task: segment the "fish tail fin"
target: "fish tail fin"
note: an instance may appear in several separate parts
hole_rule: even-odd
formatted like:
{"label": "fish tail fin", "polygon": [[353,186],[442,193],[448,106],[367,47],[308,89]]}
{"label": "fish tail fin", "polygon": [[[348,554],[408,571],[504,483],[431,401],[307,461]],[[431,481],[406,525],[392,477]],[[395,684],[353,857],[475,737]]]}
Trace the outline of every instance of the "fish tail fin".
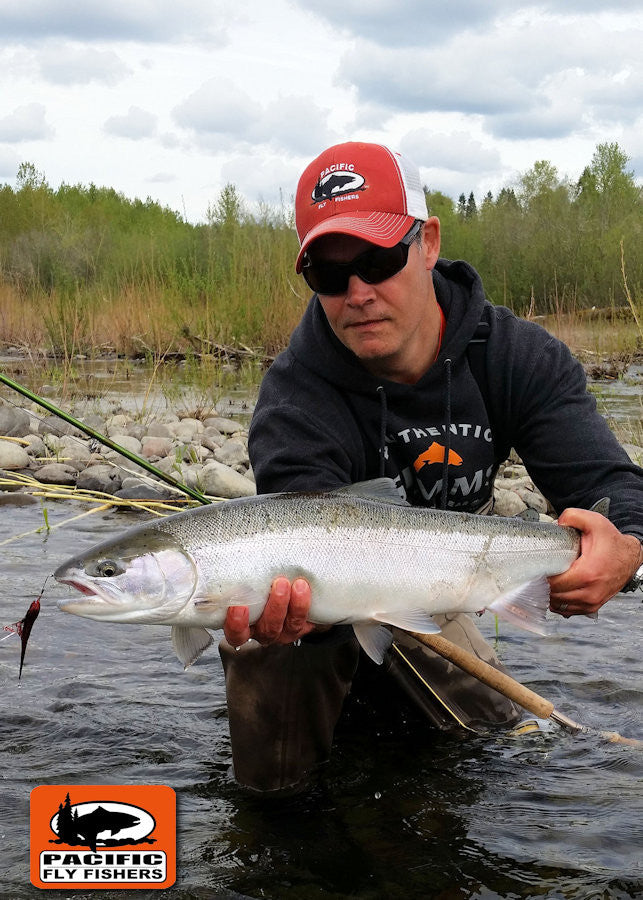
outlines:
{"label": "fish tail fin", "polygon": [[543,635],[547,634],[546,625],[546,614],[550,600],[550,590],[548,581],[545,576],[540,576],[499,597],[490,604],[488,609],[504,620],[513,623],[526,630]]}

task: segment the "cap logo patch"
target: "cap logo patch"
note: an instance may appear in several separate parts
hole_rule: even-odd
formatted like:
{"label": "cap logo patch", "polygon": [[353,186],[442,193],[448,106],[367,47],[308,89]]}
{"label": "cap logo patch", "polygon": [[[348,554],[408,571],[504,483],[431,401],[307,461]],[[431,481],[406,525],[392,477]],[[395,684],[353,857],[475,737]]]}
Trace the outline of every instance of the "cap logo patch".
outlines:
{"label": "cap logo patch", "polygon": [[353,171],[353,166],[348,164],[340,163],[334,165],[323,171],[311,194],[313,204],[332,199],[359,190],[364,190],[365,178],[358,173]]}

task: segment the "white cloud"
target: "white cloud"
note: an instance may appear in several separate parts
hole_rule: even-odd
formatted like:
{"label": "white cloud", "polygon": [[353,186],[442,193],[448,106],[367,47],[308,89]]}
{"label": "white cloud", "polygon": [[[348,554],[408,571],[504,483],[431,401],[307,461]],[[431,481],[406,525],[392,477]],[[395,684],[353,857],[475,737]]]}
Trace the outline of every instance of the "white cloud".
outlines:
{"label": "white cloud", "polygon": [[468,132],[461,131],[441,132],[428,129],[419,129],[408,133],[402,139],[398,148],[412,159],[422,168],[444,170],[462,173],[486,173],[496,171],[501,162],[500,155],[497,149],[484,146],[482,142],[472,138]]}
{"label": "white cloud", "polygon": [[54,0],[21,0],[20,4],[11,0],[0,0],[0,32],[5,40],[31,41],[49,37],[63,37],[88,41],[131,40],[153,42],[176,42],[187,38],[218,43],[224,42],[226,24],[230,17],[226,5],[220,2],[215,4],[206,0],[134,0]]}
{"label": "white cloud", "polygon": [[326,125],[330,111],[320,108],[310,97],[280,96],[264,106],[240,89],[229,79],[214,78],[206,82],[174,109],[173,116],[177,124],[192,131],[204,146],[217,150],[241,141],[249,145],[265,144],[284,149],[295,155],[316,153],[320,147],[333,142],[336,138]]}
{"label": "white cloud", "polygon": [[157,117],[147,111],[135,106],[131,106],[125,115],[109,117],[105,123],[104,128],[107,133],[117,136],[137,140],[153,136],[156,130]]}
{"label": "white cloud", "polygon": [[262,114],[260,105],[241,90],[229,79],[212,78],[203,84],[173,110],[173,119],[182,127],[190,129],[203,139],[213,135],[220,136],[235,137],[242,140],[250,140],[254,124]]}
{"label": "white cloud", "polygon": [[43,140],[52,135],[52,130],[46,121],[46,111],[43,104],[34,102],[16,107],[12,113],[0,119],[0,141],[8,143],[19,143],[24,141]]}
{"label": "white cloud", "polygon": [[42,76],[47,81],[59,85],[88,84],[93,81],[110,85],[115,85],[124,79],[131,70],[114,51],[79,46],[54,44],[48,46],[37,55]]}
{"label": "white cloud", "polygon": [[358,37],[387,47],[434,46],[462,30],[464,22],[469,29],[480,29],[516,6],[514,0],[496,0],[492,4],[486,0],[451,0],[447,4],[442,0],[406,0],[403,4],[396,0],[300,0],[300,4],[340,30],[345,30]]}
{"label": "white cloud", "polygon": [[500,137],[557,137],[586,129],[591,124],[605,118],[636,118],[643,99],[643,66],[640,53],[641,31],[633,20],[625,33],[623,17],[596,17],[583,22],[582,29],[577,18],[536,15],[533,11],[521,11],[475,36],[468,28],[443,46],[410,51],[358,40],[340,64],[340,77],[358,90],[361,110],[360,121],[372,121],[395,112],[409,112],[421,115],[449,111],[485,117],[487,131]]}

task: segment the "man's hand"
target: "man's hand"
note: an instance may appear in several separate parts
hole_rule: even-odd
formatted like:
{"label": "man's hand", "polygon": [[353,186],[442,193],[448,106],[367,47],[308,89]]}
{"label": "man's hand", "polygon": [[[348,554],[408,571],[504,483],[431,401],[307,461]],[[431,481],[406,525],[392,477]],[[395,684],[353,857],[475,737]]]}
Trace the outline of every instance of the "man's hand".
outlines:
{"label": "man's hand", "polygon": [[581,532],[581,554],[566,572],[548,579],[551,591],[550,610],[566,617],[594,613],[623,587],[641,564],[643,556],[641,544],[635,536],[622,534],[608,519],[598,513],[581,509],[571,508],[564,511],[558,520],[558,524],[573,527]]}
{"label": "man's hand", "polygon": [[249,616],[248,606],[231,607],[228,611],[224,627],[224,633],[228,643],[235,647],[239,647],[251,638],[263,645],[292,643],[318,627],[307,621],[311,600],[311,588],[303,578],[297,578],[291,585],[287,578],[279,576],[273,582],[266,605],[260,617],[251,627],[248,622]]}

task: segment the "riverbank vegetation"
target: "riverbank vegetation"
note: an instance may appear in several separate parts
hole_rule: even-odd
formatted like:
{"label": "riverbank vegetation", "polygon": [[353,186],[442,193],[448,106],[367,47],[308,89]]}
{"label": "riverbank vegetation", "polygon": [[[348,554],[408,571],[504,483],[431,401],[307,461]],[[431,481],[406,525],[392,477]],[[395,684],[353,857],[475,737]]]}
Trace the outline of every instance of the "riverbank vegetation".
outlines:
{"label": "riverbank vegetation", "polygon": [[[205,224],[187,224],[179,214],[150,201],[130,200],[110,188],[64,184],[54,190],[31,163],[21,164],[15,188],[0,185],[0,347],[16,347],[53,354],[62,359],[113,352],[129,356],[147,354],[158,360],[177,353],[210,353],[217,346],[260,349],[268,355],[284,346],[308,299],[308,289],[292,269],[297,247],[291,207],[247,211],[234,185],[227,185],[209,209]],[[560,176],[553,164],[542,160],[495,196],[450,198],[426,187],[428,208],[442,220],[443,256],[469,260],[480,272],[490,299],[528,317],[545,316],[544,323],[572,345],[590,352],[632,355],[643,347],[643,253],[641,235],[643,195],[627,165],[629,160],[617,144],[600,144],[577,183]]]}

